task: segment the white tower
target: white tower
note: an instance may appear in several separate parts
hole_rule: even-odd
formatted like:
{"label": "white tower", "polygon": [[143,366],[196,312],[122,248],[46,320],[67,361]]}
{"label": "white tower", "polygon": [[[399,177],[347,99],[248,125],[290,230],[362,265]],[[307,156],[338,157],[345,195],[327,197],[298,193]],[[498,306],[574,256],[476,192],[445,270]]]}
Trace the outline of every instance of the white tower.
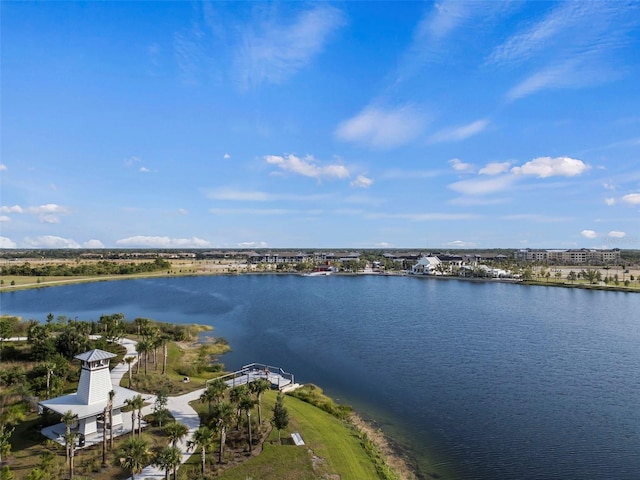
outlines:
{"label": "white tower", "polygon": [[80,403],[88,405],[101,401],[105,401],[108,397],[109,393],[113,388],[109,368],[109,362],[111,358],[116,357],[115,354],[98,349],[96,349],[80,354],[75,357],[81,361],[81,372],[78,386],[77,397]]}

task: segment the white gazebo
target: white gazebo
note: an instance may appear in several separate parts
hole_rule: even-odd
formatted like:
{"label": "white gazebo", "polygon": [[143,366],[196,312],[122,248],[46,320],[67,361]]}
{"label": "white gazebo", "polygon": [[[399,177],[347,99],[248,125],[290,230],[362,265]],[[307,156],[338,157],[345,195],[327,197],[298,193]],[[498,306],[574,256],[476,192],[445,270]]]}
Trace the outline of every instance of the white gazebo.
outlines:
{"label": "white gazebo", "polygon": [[[112,384],[109,367],[110,359],[117,355],[99,349],[95,349],[75,356],[81,361],[81,372],[77,393],[70,394],[39,402],[40,406],[63,415],[70,410],[78,416],[78,432],[86,436],[98,432],[98,421],[108,404],[110,391],[114,390],[115,394],[113,401],[113,429],[123,425],[123,420],[121,409],[125,404],[126,400],[135,396],[137,392]],[[105,422],[103,418],[102,425],[103,430]]]}

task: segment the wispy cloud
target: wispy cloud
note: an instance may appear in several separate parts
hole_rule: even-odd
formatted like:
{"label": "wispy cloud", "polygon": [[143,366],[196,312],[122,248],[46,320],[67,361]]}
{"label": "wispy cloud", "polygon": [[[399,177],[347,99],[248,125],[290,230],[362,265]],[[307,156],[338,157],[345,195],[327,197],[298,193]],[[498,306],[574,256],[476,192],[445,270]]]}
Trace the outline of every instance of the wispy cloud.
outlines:
{"label": "wispy cloud", "polygon": [[322,210],[315,209],[309,210],[283,209],[278,209],[274,208],[268,209],[248,208],[244,209],[236,208],[213,208],[209,210],[209,212],[216,215],[245,215],[268,216],[297,215],[317,215],[322,213]]}
{"label": "wispy cloud", "polygon": [[390,213],[372,213],[367,215],[368,218],[375,219],[400,219],[417,222],[432,221],[454,221],[467,220],[481,218],[481,216],[477,214],[467,213]]}
{"label": "wispy cloud", "polygon": [[373,184],[373,180],[363,175],[358,175],[355,180],[350,183],[350,187],[351,186],[355,188],[368,188]]}
{"label": "wispy cloud", "polygon": [[593,230],[587,229],[581,231],[581,234],[584,238],[593,239],[597,237],[597,232]]}
{"label": "wispy cloud", "polygon": [[567,222],[573,219],[570,217],[564,217],[547,215],[539,214],[515,214],[511,215],[506,215],[500,218],[505,220],[520,221],[527,221],[543,223],[552,223]]}
{"label": "wispy cloud", "polygon": [[301,13],[289,24],[274,18],[273,11],[263,18],[258,26],[247,27],[242,34],[242,40],[236,51],[236,66],[242,87],[246,89],[256,87],[263,83],[281,83],[307,65],[311,59],[322,51],[331,34],[346,23],[345,14],[340,10],[327,4],[318,4],[312,8]]}
{"label": "wispy cloud", "polygon": [[448,162],[456,172],[463,173],[473,173],[475,170],[475,166],[472,164],[464,162],[457,158],[453,158]]}
{"label": "wispy cloud", "polygon": [[331,195],[327,194],[301,195],[300,194],[272,193],[260,191],[255,191],[241,190],[229,188],[221,188],[210,190],[205,192],[206,197],[210,199],[217,200],[248,202],[290,201],[320,201],[329,199]]}
{"label": "wispy cloud", "polygon": [[494,49],[487,59],[486,64],[498,66],[505,66],[513,64],[530,64],[533,70],[526,78],[509,90],[506,96],[508,100],[516,100],[544,89],[557,88],[578,88],[599,84],[618,77],[622,69],[612,61],[617,51],[626,48],[627,38],[638,28],[638,5],[631,2],[558,2],[541,20],[516,33]]}
{"label": "wispy cloud", "polygon": [[416,138],[423,130],[426,123],[425,115],[412,106],[406,105],[388,109],[369,106],[355,116],[341,123],[336,130],[335,135],[342,140],[362,144],[374,148],[391,148],[403,145]]}
{"label": "wispy cloud", "polygon": [[472,248],[476,246],[477,244],[473,242],[464,241],[458,240],[453,241],[449,242],[445,245],[456,248]]}
{"label": "wispy cloud", "polygon": [[508,161],[504,162],[492,162],[488,164],[484,167],[480,169],[478,173],[482,175],[495,175],[503,173],[509,170],[509,168],[512,163],[513,162]]}
{"label": "wispy cloud", "polygon": [[502,175],[488,178],[476,178],[455,182],[449,185],[449,188],[459,193],[466,195],[485,195],[504,191],[508,189],[513,185],[515,178],[513,175]]}
{"label": "wispy cloud", "polygon": [[480,119],[465,125],[443,129],[433,134],[429,138],[429,142],[434,143],[458,141],[464,140],[480,133],[488,126],[489,122],[487,119]]}
{"label": "wispy cloud", "polygon": [[133,236],[115,241],[117,245],[125,247],[152,248],[205,248],[212,245],[209,241],[197,237],[185,238],[173,238],[165,236]]}
{"label": "wispy cloud", "polygon": [[268,164],[277,166],[281,170],[312,178],[320,179],[325,178],[331,178],[344,179],[350,176],[349,170],[344,165],[338,164],[333,164],[321,166],[317,160],[312,156],[308,155],[303,158],[298,157],[292,154],[289,154],[284,156],[270,155],[265,156],[264,159]]}
{"label": "wispy cloud", "polygon": [[393,169],[382,172],[380,175],[377,175],[377,178],[383,180],[392,180],[421,179],[432,178],[437,177],[446,173],[445,170],[412,170]]}

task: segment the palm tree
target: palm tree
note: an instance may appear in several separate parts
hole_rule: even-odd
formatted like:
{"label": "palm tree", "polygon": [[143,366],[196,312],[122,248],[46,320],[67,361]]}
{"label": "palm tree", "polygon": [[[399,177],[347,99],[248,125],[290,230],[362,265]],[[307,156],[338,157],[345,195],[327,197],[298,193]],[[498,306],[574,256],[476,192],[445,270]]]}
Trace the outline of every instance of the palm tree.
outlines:
{"label": "palm tree", "polygon": [[234,410],[231,404],[225,401],[221,401],[215,405],[211,419],[212,428],[220,432],[220,440],[219,463],[222,463],[224,452],[224,447],[226,439],[226,430],[232,419],[234,414]]}
{"label": "palm tree", "polygon": [[136,373],[139,373],[140,366],[140,362],[144,361],[144,375],[147,376],[147,365],[148,353],[151,347],[150,343],[146,340],[141,340],[136,345],[136,349],[139,358]]}
{"label": "palm tree", "polygon": [[132,388],[132,365],[135,361],[136,357],[132,356],[128,356],[124,358],[125,363],[128,365],[128,388]]}
{"label": "palm tree", "polygon": [[203,476],[205,475],[206,457],[206,450],[210,448],[213,442],[214,432],[205,425],[201,425],[194,433],[192,439],[187,444],[188,449],[199,448],[201,457],[201,472]]}
{"label": "palm tree", "polygon": [[[133,411],[137,410],[138,424],[138,438],[141,434],[142,411],[142,409],[144,406],[144,398],[139,394],[133,398],[132,406],[134,410]],[[132,414],[132,420],[134,417]]]}
{"label": "palm tree", "polygon": [[235,387],[230,390],[230,399],[231,403],[235,405],[236,409],[236,429],[239,430],[239,426],[242,410],[240,406],[243,399],[249,395],[248,389],[246,385],[242,385]]}
{"label": "palm tree", "polygon": [[110,406],[106,405],[103,411],[103,430],[102,453],[102,466],[104,469],[107,465],[106,461],[107,441],[107,423],[109,416],[108,417],[109,411],[109,407]]}
{"label": "palm tree", "polygon": [[183,439],[189,432],[189,428],[185,425],[176,421],[170,423],[165,426],[165,432],[169,438],[173,447],[176,447],[177,442]]}
{"label": "palm tree", "polygon": [[108,394],[109,419],[109,426],[110,434],[109,449],[112,450],[113,448],[113,410],[114,404],[113,406],[113,401],[115,397],[115,391],[111,390]]}
{"label": "palm tree", "polygon": [[250,389],[252,393],[256,394],[258,405],[258,410],[259,426],[263,425],[262,424],[261,399],[263,393],[271,388],[271,385],[269,381],[263,378],[260,378],[250,384]]}
{"label": "palm tree", "polygon": [[70,444],[68,440],[71,440],[71,428],[75,423],[78,419],[78,415],[69,409],[61,418],[61,420],[65,425],[65,438],[66,460],[66,464],[69,465],[70,459]]}
{"label": "palm tree", "polygon": [[135,474],[141,472],[144,467],[148,462],[150,454],[147,443],[143,439],[131,437],[125,441],[125,442],[119,453],[121,466],[126,470],[130,471],[132,476],[132,480],[135,480]]}
{"label": "palm tree", "polygon": [[222,399],[224,392],[228,387],[226,383],[220,378],[216,378],[211,382],[207,386],[207,387],[201,396],[200,399],[201,403],[208,402],[208,412],[210,417],[212,410],[212,404],[215,400],[219,402]]}
{"label": "palm tree", "polygon": [[131,408],[131,436],[133,437],[135,434],[135,417],[136,409],[134,405],[135,403],[135,397],[133,397],[133,398],[125,400],[125,404],[129,407]]}
{"label": "palm tree", "polygon": [[251,453],[252,448],[251,429],[251,421],[250,414],[251,410],[257,402],[257,401],[252,398],[249,395],[242,397],[239,403],[240,410],[246,413],[247,418],[249,446],[249,452]]}
{"label": "palm tree", "polygon": [[167,446],[158,453],[153,461],[153,465],[165,471],[165,480],[168,480],[169,476],[169,472],[173,469],[174,474],[174,478],[175,478],[177,467],[180,463],[182,454],[178,448],[170,446]]}
{"label": "palm tree", "polygon": [[74,472],[74,461],[76,441],[79,437],[79,433],[74,431],[68,431],[64,436],[65,442],[68,452],[69,456],[69,460],[68,464],[69,468],[69,479],[72,480]]}

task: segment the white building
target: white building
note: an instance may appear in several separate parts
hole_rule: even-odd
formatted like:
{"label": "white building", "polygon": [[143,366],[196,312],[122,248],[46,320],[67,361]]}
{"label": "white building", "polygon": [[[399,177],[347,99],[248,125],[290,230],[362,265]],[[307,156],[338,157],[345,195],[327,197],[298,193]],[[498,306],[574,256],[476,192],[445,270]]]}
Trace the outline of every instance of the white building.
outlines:
{"label": "white building", "polygon": [[416,274],[422,274],[431,275],[436,274],[438,265],[442,263],[438,257],[432,256],[422,256],[418,261],[412,268],[411,273]]}
{"label": "white building", "polygon": [[125,401],[138,394],[134,391],[112,384],[109,367],[110,359],[117,355],[99,349],[95,349],[75,356],[81,361],[81,372],[77,392],[75,393],[39,402],[40,406],[62,415],[70,410],[79,417],[77,431],[85,436],[97,432],[99,426],[102,431],[105,427],[102,418],[103,412],[107,406],[109,398],[109,393],[112,389],[115,393],[113,401],[113,426],[115,430],[123,424],[121,409],[125,405]]}

